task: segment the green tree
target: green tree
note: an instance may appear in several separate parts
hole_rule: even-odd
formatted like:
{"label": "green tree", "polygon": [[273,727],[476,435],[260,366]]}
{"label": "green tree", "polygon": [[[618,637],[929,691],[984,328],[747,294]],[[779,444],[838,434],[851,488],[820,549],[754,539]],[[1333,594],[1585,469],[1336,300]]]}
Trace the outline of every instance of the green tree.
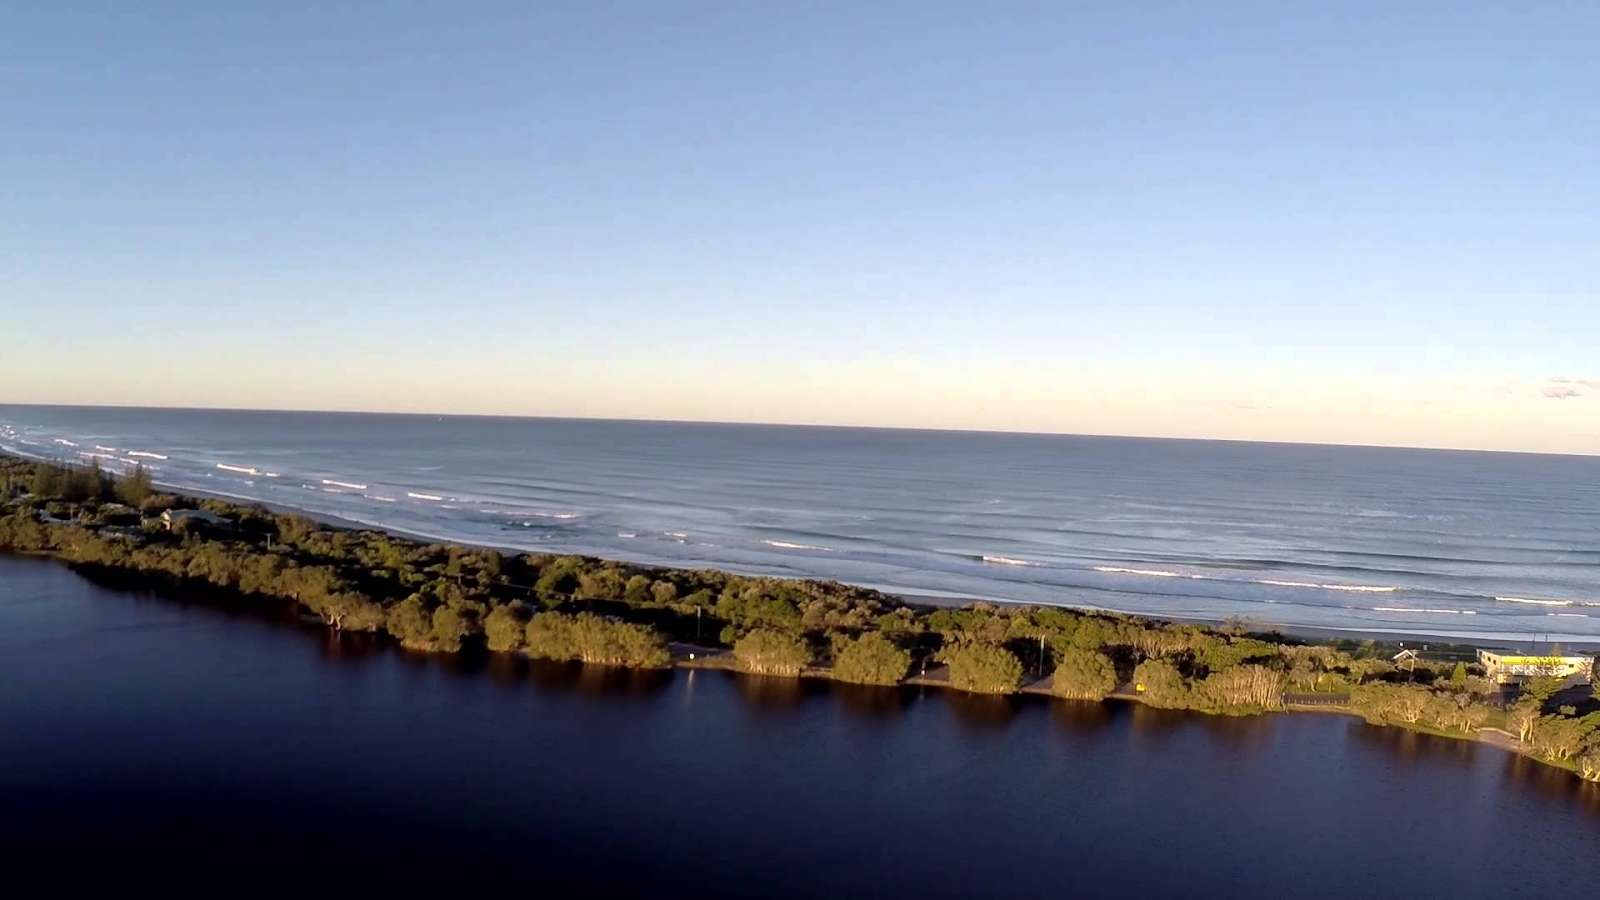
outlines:
{"label": "green tree", "polygon": [[525,631],[525,624],[519,614],[520,610],[510,605],[502,605],[492,609],[484,619],[484,628],[488,650],[500,652],[513,652],[522,648],[526,642]]}
{"label": "green tree", "polygon": [[414,594],[389,609],[385,624],[386,630],[404,646],[414,649],[432,649],[434,629],[433,617],[425,607],[422,598]]}
{"label": "green tree", "polygon": [[524,635],[528,654],[535,657],[557,660],[577,659],[579,654],[575,631],[574,617],[555,612],[543,612],[533,616],[527,624]]}
{"label": "green tree", "polygon": [[626,582],[623,593],[623,599],[627,602],[634,605],[646,605],[652,601],[651,586],[651,581],[649,577],[641,574],[637,574],[630,577]]}
{"label": "green tree", "polygon": [[1102,700],[1116,688],[1115,670],[1110,660],[1101,652],[1068,647],[1060,652],[1058,663],[1052,678],[1052,691],[1061,696],[1074,699]]}
{"label": "green tree", "polygon": [[1558,676],[1551,676],[1547,675],[1530,678],[1522,684],[1521,696],[1532,698],[1539,701],[1541,705],[1561,689],[1564,683],[1564,679]]}
{"label": "green tree", "polygon": [[452,606],[440,606],[433,611],[431,633],[432,649],[447,652],[458,652],[463,640],[474,632],[473,623],[470,618]]}
{"label": "green tree", "polygon": [[899,683],[905,676],[910,666],[911,654],[878,632],[869,632],[856,639],[846,641],[837,652],[832,672],[834,679],[852,683],[889,685]]}
{"label": "green tree", "polygon": [[792,676],[798,675],[811,662],[811,654],[803,639],[784,632],[772,629],[756,629],[739,638],[733,645],[733,652],[736,659],[744,670],[762,674]]}
{"label": "green tree", "polygon": [[1468,672],[1465,662],[1457,662],[1453,670],[1449,681],[1450,685],[1453,690],[1462,691],[1466,690],[1468,686]]}
{"label": "green tree", "polygon": [[1141,663],[1132,674],[1135,689],[1141,699],[1148,704],[1161,708],[1186,708],[1189,704],[1189,691],[1186,681],[1173,663],[1165,659],[1152,659]]}
{"label": "green tree", "polygon": [[1003,647],[979,641],[956,642],[941,651],[940,657],[949,667],[951,685],[959,689],[979,693],[1008,694],[1015,692],[1023,676],[1023,667],[1017,656]]}
{"label": "green tree", "polygon": [[29,492],[36,498],[45,499],[59,496],[63,493],[64,481],[64,472],[54,465],[43,463],[35,464],[32,478],[29,483]]}

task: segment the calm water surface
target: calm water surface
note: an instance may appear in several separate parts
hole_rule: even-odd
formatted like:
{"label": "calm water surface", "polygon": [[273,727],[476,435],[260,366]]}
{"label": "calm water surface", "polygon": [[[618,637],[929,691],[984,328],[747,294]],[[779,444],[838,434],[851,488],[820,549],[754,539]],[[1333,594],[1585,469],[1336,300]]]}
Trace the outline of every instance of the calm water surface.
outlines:
{"label": "calm water surface", "polygon": [[205,604],[99,587],[53,563],[0,556],[0,857],[94,861],[78,877],[123,880],[144,871],[171,876],[226,865],[250,883],[282,878],[479,887],[502,883],[540,895],[771,896],[1379,896],[1400,885],[1459,898],[1591,889],[1600,875],[1600,787],[1485,747],[1370,727],[1348,717],[1300,715],[1233,720],[1037,699],[983,700],[933,690],[855,690],[710,672],[635,674],[494,660],[476,663],[423,658]]}

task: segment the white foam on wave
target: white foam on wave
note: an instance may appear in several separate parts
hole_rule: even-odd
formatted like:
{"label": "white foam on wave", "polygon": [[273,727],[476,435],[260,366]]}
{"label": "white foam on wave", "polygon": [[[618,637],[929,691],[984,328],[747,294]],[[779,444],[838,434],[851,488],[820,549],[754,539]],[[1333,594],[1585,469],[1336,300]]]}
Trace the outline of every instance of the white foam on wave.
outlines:
{"label": "white foam on wave", "polygon": [[95,445],[96,450],[114,453],[117,452],[117,448],[113,447],[109,447],[100,445]]}
{"label": "white foam on wave", "polygon": [[380,502],[393,503],[397,502],[396,499],[378,495],[368,494],[363,494],[365,498]]}
{"label": "white foam on wave", "polygon": [[1206,580],[1206,576],[1194,574],[1186,574],[1172,571],[1155,569],[1145,569],[1109,566],[1095,566],[1092,570],[1104,573],[1138,575],[1151,577],[1174,578],[1187,578],[1197,580]]}
{"label": "white foam on wave", "polygon": [[985,555],[980,558],[982,562],[993,564],[1022,567],[1036,567],[1042,565],[1041,563],[1025,560],[996,555],[996,556]]}
{"label": "white foam on wave", "polygon": [[563,520],[571,520],[581,518],[581,513],[552,513],[534,510],[510,508],[503,509],[487,508],[479,508],[479,512],[492,515],[504,515],[518,517],[524,516],[532,518]]}
{"label": "white foam on wave", "polygon": [[54,439],[54,443],[55,443],[70,447],[75,447],[80,446],[76,443],[65,439]]}
{"label": "white foam on wave", "polygon": [[414,492],[407,492],[407,497],[417,499],[432,501],[441,501],[445,498],[439,495]]}
{"label": "white foam on wave", "polygon": [[618,532],[616,537],[623,538],[636,538],[638,533],[631,532]]}
{"label": "white foam on wave", "polygon": [[163,461],[168,459],[168,456],[152,452],[144,451],[135,451],[131,450],[127,452],[127,456],[132,457],[157,459]]}
{"label": "white foam on wave", "polygon": [[1477,615],[1476,611],[1435,608],[1414,608],[1392,607],[1372,607],[1372,611],[1391,612],[1440,614],[1465,615]]}
{"label": "white foam on wave", "polygon": [[680,532],[672,532],[663,532],[664,535],[671,537],[682,539],[687,538],[688,534]]}
{"label": "white foam on wave", "polygon": [[1400,589],[1394,586],[1352,585],[1348,585],[1268,579],[1258,579],[1256,583],[1267,585],[1285,587],[1313,588],[1337,591],[1365,593],[1392,593]]}
{"label": "white foam on wave", "polygon": [[281,477],[278,473],[266,472],[259,473],[264,477],[271,478],[276,478]]}
{"label": "white foam on wave", "polygon": [[260,474],[256,468],[252,467],[247,467],[235,466],[222,463],[217,463],[216,468],[220,470],[251,475],[256,475]]}
{"label": "white foam on wave", "polygon": [[1589,618],[1589,614],[1579,613],[1547,613],[1547,616],[1558,617],[1566,617]]}
{"label": "white foam on wave", "polygon": [[806,550],[814,551],[833,552],[832,548],[785,541],[771,540],[762,540],[761,543],[776,548],[783,549]]}
{"label": "white foam on wave", "polygon": [[1549,600],[1502,596],[1495,596],[1495,601],[1514,603],[1549,606],[1564,607],[1574,605],[1573,601],[1563,600]]}
{"label": "white foam on wave", "polygon": [[325,485],[349,489],[359,491],[363,491],[367,489],[369,485],[363,484],[351,483],[328,479],[322,479],[321,483]]}

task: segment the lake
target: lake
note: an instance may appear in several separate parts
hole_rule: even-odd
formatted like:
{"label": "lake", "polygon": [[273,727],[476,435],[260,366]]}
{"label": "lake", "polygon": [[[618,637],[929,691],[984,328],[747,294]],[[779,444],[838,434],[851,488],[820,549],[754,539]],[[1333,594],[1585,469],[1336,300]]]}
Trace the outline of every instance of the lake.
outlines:
{"label": "lake", "polygon": [[1336,897],[1418,894],[1481,896],[1591,890],[1600,876],[1600,786],[1488,747],[1369,726],[1353,718],[1310,713],[1227,720],[1126,705],[973,697],[932,689],[866,689],[702,671],[634,673],[495,658],[475,661],[414,656],[383,644],[202,602],[99,586],[52,562],[0,556],[0,844],[14,861],[74,860],[73,883],[148,875],[176,881],[225,866],[231,883],[291,879],[300,885],[513,886],[539,896],[1127,896]]}

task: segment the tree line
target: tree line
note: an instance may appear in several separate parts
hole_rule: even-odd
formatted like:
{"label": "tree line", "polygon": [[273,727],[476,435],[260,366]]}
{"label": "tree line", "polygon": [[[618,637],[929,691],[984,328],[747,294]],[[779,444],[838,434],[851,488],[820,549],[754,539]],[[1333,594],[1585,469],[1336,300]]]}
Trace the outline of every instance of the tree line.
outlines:
{"label": "tree line", "polygon": [[[0,456],[0,549],[47,555],[121,576],[209,586],[263,602],[293,604],[339,630],[385,634],[409,649],[433,652],[492,651],[599,664],[650,667],[670,665],[673,642],[729,653],[739,669],[773,676],[819,675],[861,684],[896,685],[914,673],[942,670],[952,688],[1007,695],[1032,682],[1064,698],[1101,701],[1125,683],[1149,706],[1238,715],[1281,709],[1286,693],[1334,694],[1371,721],[1466,734],[1501,718],[1540,757],[1600,779],[1600,714],[1548,709],[1538,685],[1507,712],[1489,701],[1494,688],[1462,663],[1397,672],[1378,644],[1307,645],[1276,635],[1064,608],[976,604],[961,608],[922,609],[880,592],[834,582],[745,576],[713,570],[660,569],[570,555],[524,554],[413,541],[374,531],[336,528],[251,506],[156,493],[142,469],[114,478],[95,466],[61,467]],[[228,520],[222,529],[189,522],[169,530],[157,517],[169,509],[206,509]]]}

